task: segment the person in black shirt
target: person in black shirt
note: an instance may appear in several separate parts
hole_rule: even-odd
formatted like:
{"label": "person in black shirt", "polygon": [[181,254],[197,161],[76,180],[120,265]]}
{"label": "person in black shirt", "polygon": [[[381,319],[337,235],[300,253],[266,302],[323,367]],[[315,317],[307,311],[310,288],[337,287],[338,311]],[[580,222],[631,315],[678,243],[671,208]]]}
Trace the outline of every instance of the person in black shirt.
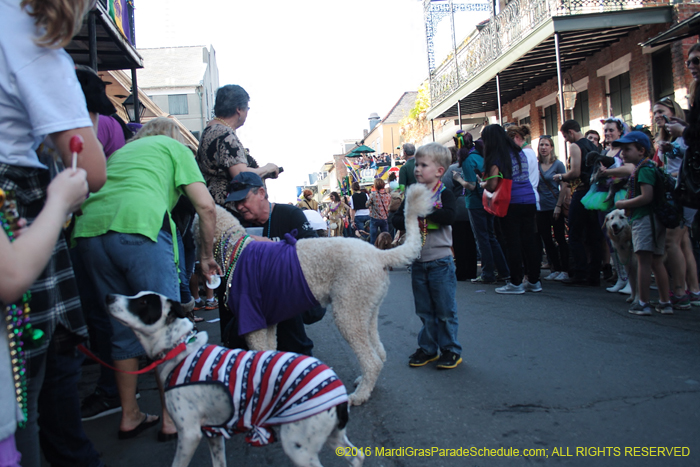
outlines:
{"label": "person in black shirt", "polygon": [[[590,188],[590,178],[592,167],[586,164],[586,155],[590,152],[597,151],[595,144],[586,138],[581,131],[580,124],[574,120],[566,120],[559,130],[569,144],[569,170],[564,174],[555,175],[556,180],[568,182],[572,190],[572,197],[569,212],[569,244],[573,260],[572,269],[569,273],[570,277],[561,282],[570,285],[584,285],[599,286],[602,263],[602,240],[603,236],[597,212],[586,210],[581,201]],[[587,247],[590,254],[590,263],[588,259]]]}
{"label": "person in black shirt", "polygon": [[[233,191],[247,190],[244,198],[238,201],[233,201],[239,217],[243,219],[243,225],[262,227],[262,237],[252,236],[258,241],[278,241],[283,238],[286,233],[296,232],[296,239],[319,237],[310,224],[302,210],[295,206],[270,202],[262,180],[259,176],[251,172],[242,172],[234,178],[229,186],[228,202]],[[306,334],[304,326],[305,321],[310,324],[320,319],[325,313],[325,307],[318,308],[285,321],[280,322],[277,326],[277,350],[297,353],[312,356],[313,342]],[[242,336],[237,336],[235,332],[230,331],[237,328],[231,325],[232,317],[229,312],[221,314],[223,336],[228,339],[227,347],[246,348],[245,342]]]}

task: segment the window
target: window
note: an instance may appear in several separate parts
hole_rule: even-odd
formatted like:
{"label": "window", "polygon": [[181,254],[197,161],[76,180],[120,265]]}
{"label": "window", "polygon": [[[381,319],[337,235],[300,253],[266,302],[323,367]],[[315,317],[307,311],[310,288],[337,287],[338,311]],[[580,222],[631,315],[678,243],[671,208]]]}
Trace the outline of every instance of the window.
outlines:
{"label": "window", "polygon": [[581,126],[582,132],[584,133],[590,129],[589,104],[588,95],[588,91],[586,90],[581,92],[577,93],[575,106],[573,110],[573,119],[577,121]]}
{"label": "window", "polygon": [[654,102],[666,97],[674,97],[673,70],[671,52],[668,48],[652,54],[653,91]]}
{"label": "window", "polygon": [[520,126],[525,125],[530,125],[531,123],[531,119],[528,115],[528,117],[523,118],[518,121],[520,122],[518,122]]}
{"label": "window", "polygon": [[168,95],[168,103],[169,113],[172,115],[186,115],[189,113],[188,108],[187,94],[182,94],[180,95]]}
{"label": "window", "polygon": [[631,99],[630,71],[619,75],[609,79],[610,99],[610,113],[615,116],[622,118],[626,123],[631,123],[632,119],[631,112],[632,108]]}
{"label": "window", "polygon": [[556,103],[544,108],[544,135],[551,135],[555,148],[559,148],[559,121],[557,117],[558,111],[558,105]]}

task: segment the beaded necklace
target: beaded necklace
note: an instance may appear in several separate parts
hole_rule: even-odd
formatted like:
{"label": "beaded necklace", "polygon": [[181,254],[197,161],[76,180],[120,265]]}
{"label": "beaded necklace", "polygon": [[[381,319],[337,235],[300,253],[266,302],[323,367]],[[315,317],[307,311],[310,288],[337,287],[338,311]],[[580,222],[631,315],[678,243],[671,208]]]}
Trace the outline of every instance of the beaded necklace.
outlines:
{"label": "beaded necklace", "polygon": [[[441,209],[443,206],[441,200],[441,194],[445,187],[441,180],[438,180],[438,183],[433,187],[432,191],[431,200],[433,201],[433,205],[435,209]],[[427,238],[428,222],[426,218],[419,218],[419,223],[421,234],[421,245],[423,249]]]}
{"label": "beaded necklace", "polygon": [[245,248],[253,239],[249,235],[245,235],[238,240],[235,244],[231,255],[229,259],[229,263],[227,271],[223,278],[223,282],[227,285],[225,293],[225,301],[228,302],[228,296],[230,285],[230,280],[235,269],[238,260],[242,252]]}
{"label": "beaded necklace", "polygon": [[[27,406],[27,382],[25,349],[37,348],[43,340],[44,332],[33,328],[30,321],[30,308],[31,292],[27,291],[22,297],[21,302],[5,306],[5,318],[9,344],[16,398],[24,418],[17,424],[21,428],[25,427],[28,413]],[[0,223],[10,242],[14,241],[15,237],[4,210],[0,208]],[[0,207],[4,205],[7,199],[4,191],[0,189]]]}

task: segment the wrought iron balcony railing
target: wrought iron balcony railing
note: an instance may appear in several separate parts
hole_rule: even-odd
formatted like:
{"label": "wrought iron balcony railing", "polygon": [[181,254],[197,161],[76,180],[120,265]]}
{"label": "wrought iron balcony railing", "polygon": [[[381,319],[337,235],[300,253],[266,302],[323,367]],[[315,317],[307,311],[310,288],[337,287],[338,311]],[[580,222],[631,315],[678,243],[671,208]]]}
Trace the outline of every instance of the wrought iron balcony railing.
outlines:
{"label": "wrought iron balcony railing", "polygon": [[463,84],[468,82],[480,73],[491,63],[536,30],[551,17],[567,16],[584,14],[610,12],[671,5],[674,0],[515,0],[509,4],[481,30],[458,47],[456,56],[447,59],[430,74],[431,108],[439,105]]}

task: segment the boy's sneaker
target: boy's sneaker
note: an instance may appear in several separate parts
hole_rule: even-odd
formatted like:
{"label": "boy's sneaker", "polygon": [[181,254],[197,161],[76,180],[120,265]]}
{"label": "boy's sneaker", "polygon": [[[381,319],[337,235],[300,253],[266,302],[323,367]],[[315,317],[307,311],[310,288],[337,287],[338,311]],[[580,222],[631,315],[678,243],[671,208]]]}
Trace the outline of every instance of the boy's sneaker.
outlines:
{"label": "boy's sneaker", "polygon": [[652,310],[650,304],[641,305],[639,302],[635,302],[629,309],[629,313],[639,315],[648,316],[652,315]]}
{"label": "boy's sneaker", "polygon": [[195,303],[193,309],[194,311],[198,311],[203,309],[205,308],[205,304],[203,300],[199,299],[200,300],[195,300]]}
{"label": "boy's sneaker", "polygon": [[438,359],[439,357],[437,353],[432,355],[427,354],[420,348],[409,357],[409,366],[414,367],[420,367],[425,365]]}
{"label": "boy's sneaker", "polygon": [[568,272],[564,271],[560,273],[559,274],[554,280],[558,281],[562,281],[570,279],[569,278]]}
{"label": "boy's sneaker", "polygon": [[656,311],[660,313],[665,315],[669,315],[673,314],[673,307],[671,303],[672,302],[662,303],[660,302],[655,308]]}
{"label": "boy's sneaker", "polygon": [[450,369],[454,368],[463,362],[461,356],[450,351],[444,351],[440,356],[436,365],[438,369]]}
{"label": "boy's sneaker", "polygon": [[100,388],[96,388],[94,393],[87,396],[81,403],[81,417],[83,421],[92,420],[118,412],[122,410],[120,399],[118,395],[114,396],[107,396]]}
{"label": "boy's sneaker", "polygon": [[541,282],[539,280],[535,283],[531,283],[528,281],[523,281],[524,290],[527,292],[541,292],[542,290]]}
{"label": "boy's sneaker", "polygon": [[670,301],[674,309],[681,310],[687,310],[691,308],[690,295],[686,294],[678,298],[676,295],[670,297]]}
{"label": "boy's sneaker", "polygon": [[217,299],[215,298],[210,300],[208,299],[207,298],[206,303],[204,307],[205,310],[212,310],[217,309],[219,308],[219,304]]}
{"label": "boy's sneaker", "polygon": [[507,281],[505,286],[501,287],[495,289],[495,292],[501,294],[524,294],[525,292],[524,282],[517,286],[513,285],[510,281]]}
{"label": "boy's sneaker", "polygon": [[483,277],[483,275],[481,275],[474,279],[471,279],[471,283],[478,284],[491,284],[495,283],[495,280],[488,280]]}
{"label": "boy's sneaker", "polygon": [[557,278],[561,273],[558,271],[554,271],[542,279],[549,281],[557,280]]}

